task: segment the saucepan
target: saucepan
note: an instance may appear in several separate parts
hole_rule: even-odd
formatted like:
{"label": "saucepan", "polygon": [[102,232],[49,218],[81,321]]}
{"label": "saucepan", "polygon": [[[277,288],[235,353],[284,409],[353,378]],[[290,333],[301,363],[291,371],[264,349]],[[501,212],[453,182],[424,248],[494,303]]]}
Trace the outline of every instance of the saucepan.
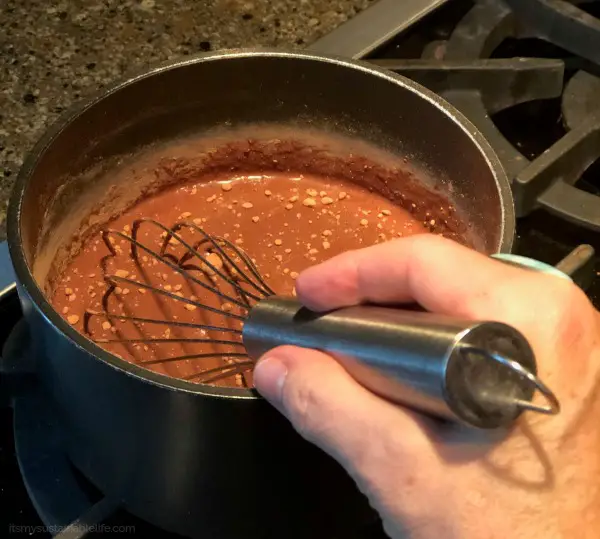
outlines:
{"label": "saucepan", "polygon": [[[189,134],[266,125],[349,137],[409,161],[436,187],[449,195],[470,226],[476,248],[490,255],[511,252],[515,222],[510,186],[497,156],[478,130],[447,102],[414,82],[365,63],[316,54],[263,50],[235,50],[201,55],[161,65],[117,83],[63,115],[38,142],[21,169],[10,203],[8,215],[9,246],[24,314],[34,340],[35,371],[59,419],[72,463],[105,494],[119,500],[128,511],[166,530],[190,537],[234,538],[255,536],[308,537],[319,531],[331,537],[349,537],[376,516],[343,470],[328,456],[304,441],[280,415],[250,389],[207,387],[159,375],[122,360],[98,347],[69,326],[46,299],[46,281],[57,253],[67,245],[83,222],[84,209],[106,193],[100,182],[106,163],[120,163],[143,148]],[[126,191],[127,185],[110,187]]]}

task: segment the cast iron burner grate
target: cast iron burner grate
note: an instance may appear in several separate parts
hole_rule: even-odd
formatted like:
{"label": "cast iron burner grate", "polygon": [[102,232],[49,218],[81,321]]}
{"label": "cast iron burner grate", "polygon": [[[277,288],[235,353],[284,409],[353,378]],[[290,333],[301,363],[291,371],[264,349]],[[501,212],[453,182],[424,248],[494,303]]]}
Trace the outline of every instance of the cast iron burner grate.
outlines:
{"label": "cast iron burner grate", "polygon": [[[583,286],[596,306],[600,308],[600,286],[596,277],[598,257],[592,255],[600,249],[600,26],[600,2],[553,0],[421,0],[382,0],[309,47],[315,51],[365,59],[417,80],[448,99],[479,127],[498,152],[513,183],[518,216],[516,252],[552,264],[563,263],[576,269],[576,281]],[[9,388],[17,395],[11,408],[0,408],[0,500],[6,520],[1,523],[10,536],[56,537],[61,538],[132,536],[146,537],[160,533],[160,537],[175,537],[121,510],[117,502],[104,497],[72,467],[62,447],[60,429],[47,402],[37,388],[28,386],[12,368],[25,368],[27,337],[22,323],[10,331],[22,316],[14,290],[0,301],[0,319],[7,322],[0,327],[0,344],[10,333],[0,366],[3,381],[10,380],[14,387],[3,387],[0,396],[7,396]],[[360,539],[383,538],[380,527],[358,532]]]}

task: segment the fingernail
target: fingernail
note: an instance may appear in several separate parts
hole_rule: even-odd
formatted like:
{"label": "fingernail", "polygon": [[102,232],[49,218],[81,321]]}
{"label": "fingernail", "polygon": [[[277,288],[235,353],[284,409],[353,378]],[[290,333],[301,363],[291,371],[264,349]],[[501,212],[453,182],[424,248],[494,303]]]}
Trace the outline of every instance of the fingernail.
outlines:
{"label": "fingernail", "polygon": [[282,391],[288,372],[286,365],[276,357],[273,356],[260,359],[254,370],[254,384],[257,390],[268,400],[274,404],[279,404],[282,399]]}

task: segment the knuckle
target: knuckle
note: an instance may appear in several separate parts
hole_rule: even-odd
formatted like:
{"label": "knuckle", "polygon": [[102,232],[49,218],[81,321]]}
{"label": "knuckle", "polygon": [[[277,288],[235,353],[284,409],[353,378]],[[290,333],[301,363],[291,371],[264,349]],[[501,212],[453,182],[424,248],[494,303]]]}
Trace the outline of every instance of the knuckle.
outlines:
{"label": "knuckle", "polygon": [[572,345],[581,338],[594,333],[588,326],[595,319],[592,314],[593,308],[587,298],[579,288],[571,282],[551,276],[542,276],[533,274],[524,276],[519,280],[508,281],[499,286],[491,287],[485,297],[477,299],[472,303],[470,310],[474,316],[490,315],[521,330],[544,350],[553,350],[556,354]]}
{"label": "knuckle", "polygon": [[560,327],[572,317],[582,313],[582,309],[585,309],[583,299],[575,285],[564,280],[547,276],[537,284],[531,283],[529,295],[523,299],[532,301],[529,310],[533,316],[544,316],[545,322],[556,327]]}
{"label": "knuckle", "polygon": [[410,253],[411,261],[410,270],[412,274],[421,274],[425,275],[431,272],[431,268],[436,266],[446,260],[460,255],[464,247],[453,241],[442,236],[431,234],[413,236],[414,240],[410,248]]}
{"label": "knuckle", "polygon": [[596,319],[593,306],[582,290],[571,283],[561,282],[554,289],[551,297],[554,302],[553,318],[552,322],[556,331],[556,336],[558,340],[568,347],[576,345],[586,347],[592,344],[586,340],[595,337],[595,327]]}
{"label": "knuckle", "polygon": [[541,275],[524,270],[520,278],[509,278],[488,288],[484,294],[474,297],[470,305],[470,309],[473,315],[481,315],[481,310],[487,314],[493,308],[499,316],[507,318],[539,320],[541,315],[545,323],[559,324],[566,317],[571,316],[573,309],[581,309],[583,305],[582,298],[577,287],[570,282],[553,276]]}
{"label": "knuckle", "polygon": [[424,264],[428,264],[433,259],[438,260],[438,253],[441,249],[458,248],[458,244],[455,244],[446,238],[433,234],[413,235],[414,241],[412,245],[412,251],[411,255],[418,261],[423,261]]}

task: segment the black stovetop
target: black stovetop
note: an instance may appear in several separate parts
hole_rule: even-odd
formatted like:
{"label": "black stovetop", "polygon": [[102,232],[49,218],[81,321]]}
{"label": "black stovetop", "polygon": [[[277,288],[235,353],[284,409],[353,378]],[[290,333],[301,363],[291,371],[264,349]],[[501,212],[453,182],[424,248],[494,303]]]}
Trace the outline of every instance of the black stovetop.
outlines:
{"label": "black stovetop", "polygon": [[[544,29],[522,27],[498,0],[485,0],[476,4],[469,0],[449,0],[444,6],[369,54],[364,58],[416,79],[454,102],[468,117],[473,97],[452,95],[453,86],[444,78],[445,87],[440,89],[440,78],[427,72],[428,62],[447,60],[454,63],[452,69],[460,71],[455,80],[460,89],[470,91],[470,83],[482,95],[497,131],[484,131],[499,153],[512,179],[522,174],[529,162],[562,149],[555,145],[578,128],[577,118],[592,117],[600,111],[600,99],[596,107],[595,90],[600,88],[600,68],[594,61],[572,52],[582,50],[576,32],[570,42],[568,33],[559,35],[559,40],[570,51],[539,39]],[[582,227],[572,218],[564,219],[550,196],[540,195],[533,203],[522,204],[519,209],[515,252],[555,265],[581,244],[589,244],[600,254],[600,198],[596,207],[595,222]],[[24,536],[49,537],[61,530],[48,530],[48,509],[38,507],[46,522],[41,519],[29,496],[16,458],[12,409],[5,398],[0,410],[0,536]],[[528,58],[559,59],[564,63],[564,73],[557,63],[539,63],[540,77],[530,88],[520,88],[521,95],[507,99],[494,93],[493,80],[497,64],[481,65],[487,73],[464,76],[477,55],[492,59],[523,57]],[[102,531],[89,533],[86,537],[126,535],[146,537],[156,529],[121,511],[103,521]],[[69,499],[71,493],[66,491],[73,483],[61,477],[56,463],[42,467],[41,462],[35,463],[35,446],[28,457],[45,477],[28,481],[33,484],[50,481],[49,494]],[[10,294],[7,301],[0,302],[0,344],[4,342],[21,315],[16,295]],[[596,160],[584,173],[568,181],[587,193],[600,194],[600,160]],[[596,306],[600,308],[599,258],[597,254],[586,268],[587,284],[586,291]],[[555,173],[563,179],[577,167],[571,154],[566,165]],[[478,52],[469,46],[487,31],[493,34]],[[79,487],[88,494],[93,503],[102,497],[82,482]],[[600,15],[600,4],[578,3],[590,13]],[[46,458],[47,450],[40,440],[39,459]],[[479,31],[469,36],[475,19]],[[498,26],[487,25],[496,16]],[[454,41],[462,39],[462,50]],[[532,0],[522,0],[523,4],[539,2]],[[4,270],[0,260],[0,277]],[[6,254],[0,248],[0,259]],[[4,387],[0,397],[6,397]]]}

